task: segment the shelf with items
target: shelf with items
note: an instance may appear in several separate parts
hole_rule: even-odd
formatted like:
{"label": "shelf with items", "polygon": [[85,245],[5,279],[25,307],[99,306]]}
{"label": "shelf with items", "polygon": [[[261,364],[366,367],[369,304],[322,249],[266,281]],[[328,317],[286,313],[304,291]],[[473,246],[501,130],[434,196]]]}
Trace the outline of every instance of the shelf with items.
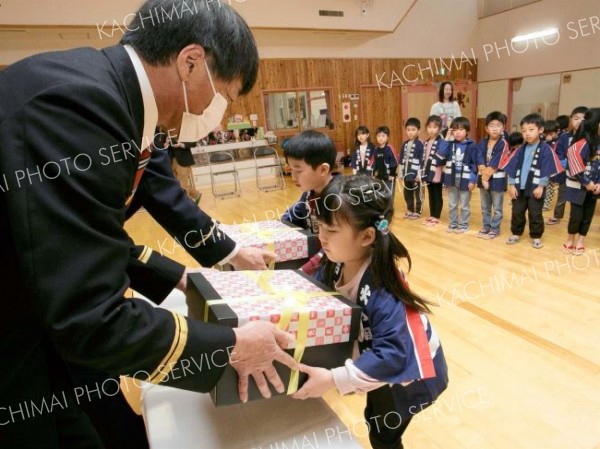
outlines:
{"label": "shelf with items", "polygon": [[238,123],[228,123],[227,126],[227,131],[252,129],[257,128],[248,122],[240,122]]}
{"label": "shelf with items", "polygon": [[270,144],[267,139],[240,142],[233,142],[221,144],[205,145],[199,145],[191,149],[195,162],[192,171],[194,177],[195,185],[203,187],[210,185],[210,169],[209,158],[211,153],[220,152],[228,152],[233,156],[235,167],[239,174],[239,179],[244,180],[255,178],[256,164],[254,156],[254,151],[259,148],[274,147],[274,144]]}

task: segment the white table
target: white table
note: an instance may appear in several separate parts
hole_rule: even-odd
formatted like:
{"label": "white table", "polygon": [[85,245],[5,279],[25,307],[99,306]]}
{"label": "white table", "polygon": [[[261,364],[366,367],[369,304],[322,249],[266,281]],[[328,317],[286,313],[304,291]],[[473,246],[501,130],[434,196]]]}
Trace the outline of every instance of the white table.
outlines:
{"label": "white table", "polygon": [[[249,149],[253,151],[257,148],[266,147],[270,145],[266,139],[258,140],[238,142],[234,142],[223,144],[201,146],[199,145],[191,149],[192,154],[208,154],[221,151],[232,152],[243,149]],[[256,165],[260,166],[273,165],[276,159],[273,157],[262,157],[257,160],[253,157],[242,159],[234,156],[236,169],[240,180],[256,179]],[[196,164],[192,166],[192,174],[194,183],[196,187],[207,187],[211,185],[210,180],[210,167],[207,162],[198,165]],[[274,169],[269,173],[265,170],[261,172],[262,176],[273,175],[278,175]]]}
{"label": "white table", "polygon": [[[322,399],[299,401],[286,396],[279,396],[266,400],[255,401],[247,404],[216,408],[208,394],[195,393],[158,385],[154,385],[144,390],[143,403],[143,413],[151,449],[299,449],[304,448],[359,449],[363,448],[349,430]],[[180,313],[187,313],[184,294],[174,290],[161,306]]]}
{"label": "white table", "polygon": [[144,417],[151,449],[284,449],[318,448],[341,449],[361,449],[362,447],[349,430],[338,418],[322,399],[299,401],[286,396],[277,396],[270,399],[251,402],[246,404],[216,408],[208,394],[194,393],[161,386],[153,386],[144,393]]}
{"label": "white table", "polygon": [[227,151],[243,149],[249,148],[253,148],[264,147],[269,146],[269,142],[265,139],[255,140],[239,142],[234,142],[222,144],[208,145],[204,146],[198,145],[191,149],[192,154],[198,154],[215,152],[220,151]]}

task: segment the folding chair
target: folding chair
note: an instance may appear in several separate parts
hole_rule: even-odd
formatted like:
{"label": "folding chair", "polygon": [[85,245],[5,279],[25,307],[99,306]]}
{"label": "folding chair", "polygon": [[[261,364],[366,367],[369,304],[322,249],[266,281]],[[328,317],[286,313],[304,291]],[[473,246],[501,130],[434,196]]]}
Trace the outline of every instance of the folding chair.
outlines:
{"label": "folding chair", "polygon": [[[238,170],[236,168],[234,158],[229,152],[218,152],[210,153],[209,160],[210,173],[212,193],[217,198],[224,198],[237,196],[241,196],[241,187]],[[224,185],[227,188],[223,189]]]}
{"label": "folding chair", "polygon": [[271,147],[259,147],[254,150],[256,184],[258,189],[262,191],[267,191],[280,190],[285,188],[285,184],[283,172],[279,156],[276,150]]}
{"label": "folding chair", "polygon": [[335,169],[336,169],[343,172],[344,168],[344,163],[345,153],[342,151],[338,151],[336,157],[335,165]]}

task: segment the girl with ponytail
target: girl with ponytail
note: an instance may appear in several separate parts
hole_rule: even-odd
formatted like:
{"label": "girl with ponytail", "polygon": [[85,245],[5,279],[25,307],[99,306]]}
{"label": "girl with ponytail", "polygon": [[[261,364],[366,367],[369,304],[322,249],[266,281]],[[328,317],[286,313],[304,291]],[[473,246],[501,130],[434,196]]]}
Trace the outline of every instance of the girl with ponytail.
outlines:
{"label": "girl with ponytail", "polygon": [[329,389],[335,387],[340,394],[368,393],[365,414],[372,448],[402,448],[401,437],[413,416],[434,402],[447,386],[448,380],[446,363],[439,339],[425,315],[429,310],[430,303],[410,289],[403,273],[397,268],[397,261],[406,260],[410,269],[411,260],[406,248],[391,231],[390,226],[394,213],[391,193],[381,180],[362,175],[333,179],[321,195],[318,209],[319,235],[324,253],[321,268],[315,277],[362,307],[361,331],[354,360],[347,360],[344,366],[330,370],[301,365],[300,369],[310,377],[294,397],[300,399],[322,396]]}
{"label": "girl with ponytail", "polygon": [[583,119],[573,137],[574,144],[567,149],[567,172],[566,189],[564,195],[565,200],[571,203],[567,240],[563,246],[563,253],[571,252],[577,256],[583,255],[585,251],[584,240],[588,233],[595,211],[597,200],[600,196],[600,108],[593,108],[586,111]]}

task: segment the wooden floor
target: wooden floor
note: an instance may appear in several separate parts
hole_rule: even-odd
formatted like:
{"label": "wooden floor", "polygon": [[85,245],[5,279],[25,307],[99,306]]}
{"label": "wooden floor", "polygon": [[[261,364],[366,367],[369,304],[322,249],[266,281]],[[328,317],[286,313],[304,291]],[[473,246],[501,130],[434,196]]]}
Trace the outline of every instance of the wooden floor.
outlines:
{"label": "wooden floor", "polygon": [[[446,449],[535,449],[600,449],[600,215],[598,211],[586,243],[587,255],[576,257],[563,255],[560,250],[566,235],[566,222],[545,229],[543,250],[532,249],[527,238],[513,247],[504,243],[509,232],[510,202],[505,200],[505,215],[501,238],[485,242],[474,237],[481,224],[478,192],[473,193],[471,231],[464,235],[446,234],[444,223],[435,228],[422,227],[421,222],[401,219],[406,209],[402,195],[396,192],[396,216],[392,228],[410,251],[414,263],[409,279],[413,288],[438,304],[431,319],[441,338],[449,365],[450,386],[435,405],[415,416],[404,437],[405,448]],[[270,219],[278,215],[301,194],[288,180],[286,190],[267,193],[259,192],[252,182],[244,183],[242,198],[215,200],[207,190],[199,206],[224,223]],[[146,213],[140,212],[127,223],[127,230],[138,244],[146,244],[185,264],[198,265],[180,248],[176,248],[165,232]],[[328,403],[368,449],[367,429],[362,418],[364,396],[341,397],[332,390],[326,397]],[[349,437],[339,428],[341,440]],[[447,208],[441,219],[447,220]]]}

